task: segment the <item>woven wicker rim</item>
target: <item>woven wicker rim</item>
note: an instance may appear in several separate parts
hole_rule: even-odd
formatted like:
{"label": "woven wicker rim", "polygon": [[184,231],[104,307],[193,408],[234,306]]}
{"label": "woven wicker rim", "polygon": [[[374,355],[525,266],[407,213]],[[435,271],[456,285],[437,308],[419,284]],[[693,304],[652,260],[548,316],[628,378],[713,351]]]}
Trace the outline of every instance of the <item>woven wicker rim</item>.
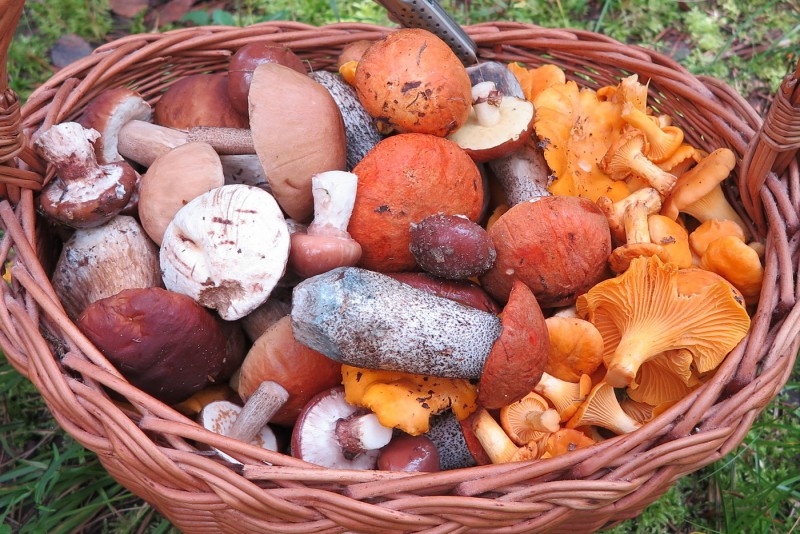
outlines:
{"label": "woven wicker rim", "polygon": [[[362,24],[335,24],[319,28],[288,22],[269,22],[245,28],[205,27],[126,37],[103,46],[93,54],[58,72],[32,95],[20,113],[11,90],[0,103],[0,175],[8,200],[0,202],[0,218],[5,235],[0,243],[0,260],[15,254],[11,286],[2,285],[0,308],[0,346],[13,365],[34,382],[60,426],[97,455],[113,477],[153,505],[184,531],[267,532],[419,531],[424,532],[528,532],[589,531],[636,515],[667,490],[677,478],[723,457],[739,445],[758,414],[788,380],[798,348],[797,261],[800,185],[797,154],[797,110],[781,91],[765,123],[734,90],[718,80],[694,77],[669,58],[586,31],[546,29],[518,23],[490,23],[465,28],[479,46],[479,57],[537,65],[554,62],[587,87],[608,85],[633,72],[648,83],[653,107],[674,117],[689,142],[706,149],[728,146],[742,159],[725,189],[755,233],[766,241],[766,273],[761,299],[748,336],[728,357],[712,380],[638,431],[554,459],[487,466],[424,475],[323,469],[207,432],[192,421],[127,384],[67,318],[47,280],[48,248],[33,210],[33,197],[47,176],[46,169],[27,146],[41,128],[76,117],[88,100],[106,88],[129,83],[154,102],[163,89],[180,77],[197,72],[222,70],[233,50],[255,39],[284,43],[316,69],[330,69],[341,46],[359,39],[378,39],[390,29]],[[14,28],[22,2],[5,0],[9,7],[0,18],[1,29]],[[216,446],[244,463],[236,470],[204,451]],[[128,403],[112,402],[103,387],[127,399]]]}

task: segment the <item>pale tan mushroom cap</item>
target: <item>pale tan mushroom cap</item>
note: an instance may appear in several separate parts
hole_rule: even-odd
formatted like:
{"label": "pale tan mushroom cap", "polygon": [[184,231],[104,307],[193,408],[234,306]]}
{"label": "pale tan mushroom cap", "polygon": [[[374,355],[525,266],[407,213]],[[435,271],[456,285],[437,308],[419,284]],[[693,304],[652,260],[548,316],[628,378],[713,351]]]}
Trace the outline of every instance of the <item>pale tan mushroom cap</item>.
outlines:
{"label": "pale tan mushroom cap", "polygon": [[634,259],[626,273],[600,283],[577,299],[578,314],[596,325],[605,341],[604,359],[608,372],[605,379],[614,387],[625,387],[633,382],[641,365],[664,351],[684,348],[691,352],[696,366],[702,372],[715,368],[749,331],[750,319],[746,311],[738,302],[727,283],[709,284],[700,291],[688,296],[680,294],[678,290],[678,269],[670,264],[665,264],[656,257]]}
{"label": "pale tan mushroom cap", "polygon": [[313,215],[312,176],[325,171],[346,169],[346,140],[343,120],[338,107],[326,88],[309,77],[282,65],[274,63],[267,63],[258,66],[254,71],[249,96],[249,111],[251,132],[256,151],[276,199],[281,207],[291,218],[303,222],[309,220]]}

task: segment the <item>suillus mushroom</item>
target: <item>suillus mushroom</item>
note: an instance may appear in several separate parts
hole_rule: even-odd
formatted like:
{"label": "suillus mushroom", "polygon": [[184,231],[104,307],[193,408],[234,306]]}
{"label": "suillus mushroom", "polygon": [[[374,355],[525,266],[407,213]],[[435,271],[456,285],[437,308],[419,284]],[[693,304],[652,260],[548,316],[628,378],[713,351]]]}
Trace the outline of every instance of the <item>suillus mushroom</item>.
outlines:
{"label": "suillus mushroom", "polygon": [[477,162],[484,162],[509,155],[528,141],[533,133],[534,109],[533,104],[526,99],[502,93],[493,81],[484,81],[472,86],[472,107],[465,123],[447,137],[460,146]]}
{"label": "suillus mushroom", "polygon": [[569,382],[555,377],[545,372],[533,391],[543,396],[552,404],[559,415],[562,422],[567,420],[574,414],[578,407],[585,399],[592,387],[592,381],[589,375],[584,374],[575,382]]}
{"label": "suillus mushroom", "polygon": [[149,236],[157,245],[161,244],[167,227],[178,211],[190,201],[204,193],[222,186],[225,181],[220,158],[209,144],[197,142],[191,142],[175,148],[157,158],[143,175],[140,183],[138,212],[142,225]]}
{"label": "suillus mushroom", "polygon": [[312,176],[312,192],[314,199],[314,218],[305,230],[291,233],[291,244],[288,261],[289,268],[302,277],[308,277],[325,272],[336,267],[356,265],[361,256],[361,245],[351,237],[347,230],[356,196],[358,178],[355,174],[343,171],[328,171]]}
{"label": "suillus mushroom", "polygon": [[306,67],[302,60],[289,48],[281,44],[269,42],[251,42],[237,49],[228,62],[227,75],[228,80],[227,87],[227,93],[231,106],[246,117],[248,113],[248,98],[253,72],[258,65],[272,62],[284,65],[302,74],[306,74]]}
{"label": "suillus mushroom", "polygon": [[640,422],[632,418],[622,410],[613,388],[609,383],[603,381],[594,386],[586,399],[566,424],[566,428],[574,428],[588,425],[602,427],[618,435],[632,432],[643,426]]}
{"label": "suillus mushroom", "polygon": [[416,289],[381,274],[357,268],[339,268],[301,282],[294,288],[292,315],[294,333],[298,340],[329,357],[351,366],[452,378],[479,379],[478,402],[490,408],[499,408],[526,395],[540,379],[546,360],[548,342],[544,319],[534,297],[522,283],[516,284],[500,319],[493,314],[470,308]]}
{"label": "suillus mushroom", "polygon": [[245,356],[238,373],[237,390],[242,399],[248,401],[262,383],[269,381],[280,385],[287,393],[287,398],[271,418],[272,423],[287,426],[293,425],[305,404],[317,393],[340,384],[342,377],[341,364],[298,342],[293,335],[290,316],[286,315],[276,322],[255,340]]}
{"label": "suillus mushroom", "polygon": [[367,369],[343,365],[341,371],[346,400],[351,404],[369,409],[376,414],[382,425],[392,428],[396,428],[412,436],[420,435],[428,431],[431,417],[450,408],[458,419],[464,419],[477,408],[477,386],[466,379],[454,379],[392,371]]}
{"label": "suillus mushroom", "polygon": [[426,217],[417,223],[411,223],[410,234],[410,250],[417,263],[424,271],[443,278],[452,279],[466,279],[481,275],[493,265],[496,255],[495,248],[489,235],[483,227],[466,217],[457,215],[446,215],[440,213]]}
{"label": "suillus mushroom", "polygon": [[439,453],[435,443],[426,435],[412,436],[401,434],[393,437],[389,444],[381,448],[377,461],[376,469],[390,471],[415,472],[435,472],[441,470]]}
{"label": "suillus mushroom", "polygon": [[260,189],[244,185],[225,185],[196,197],[178,211],[165,231],[160,251],[160,261],[165,285],[168,289],[191,296],[201,304],[216,310],[225,320],[236,320],[246,315],[264,302],[284,273],[289,252],[289,237],[286,222],[276,202],[270,194]]}
{"label": "suillus mushroom", "polygon": [[346,402],[344,392],[340,386],[319,393],[307,403],[293,429],[291,443],[291,455],[313,464],[333,469],[371,469],[375,468],[381,448],[389,443],[393,435],[392,429],[380,424],[375,414],[353,406]]}
{"label": "suillus mushroom", "polygon": [[472,426],[476,436],[492,463],[497,464],[538,459],[541,452],[536,442],[532,441],[520,446],[516,445],[509,437],[498,422],[485,409],[481,409],[475,414]]}
{"label": "suillus mushroom", "polygon": [[244,129],[248,128],[248,117],[246,108],[243,113],[234,108],[228,95],[229,76],[222,74],[202,73],[187,76],[176,81],[166,89],[154,106],[153,121],[159,125],[182,130],[200,126]]}
{"label": "suillus mushroom", "polygon": [[93,302],[116,294],[126,289],[163,286],[159,263],[158,250],[135,219],[129,216],[119,215],[102,226],[76,230],[63,245],[52,276],[52,285],[68,316],[74,320]]}
{"label": "suillus mushroom", "polygon": [[409,249],[410,241],[409,226],[427,216],[439,213],[450,215],[463,215],[476,222],[481,214],[484,198],[481,175],[476,165],[468,155],[452,141],[428,134],[410,133],[391,136],[378,143],[352,171],[358,176],[358,190],[348,230],[353,238],[361,244],[363,253],[358,265],[367,269],[385,272],[413,270],[417,264]]}
{"label": "suillus mushroom", "polygon": [[97,161],[93,144],[100,136],[96,130],[86,129],[76,122],[66,122],[51,126],[39,136],[35,142],[36,151],[55,169],[56,177],[45,186],[38,198],[38,206],[46,216],[59,223],[75,228],[86,228],[100,225],[112,219],[124,209],[133,195],[138,176],[130,165],[122,160],[101,165]]}
{"label": "suillus mushroom", "polygon": [[254,69],[249,96],[249,109],[250,125],[254,147],[278,203],[288,216],[300,222],[306,222],[313,214],[312,176],[325,171],[346,170],[346,136],[343,120],[337,104],[326,88],[308,76],[276,63],[263,63]]}
{"label": "suillus mushroom", "polygon": [[532,441],[537,442],[544,437],[560,428],[561,417],[557,411],[550,407],[546,399],[537,393],[531,392],[521,399],[501,408],[499,413],[499,417],[501,426],[510,439],[518,446],[522,446]]}
{"label": "suillus mushroom", "polygon": [[354,86],[363,105],[373,117],[401,133],[421,133],[439,136],[445,136],[457,130],[466,122],[472,103],[470,79],[465,67],[452,50],[441,38],[426,30],[414,28],[404,28],[393,32],[367,48],[358,62],[355,74]]}
{"label": "suillus mushroom", "polygon": [[549,335],[550,347],[545,372],[560,380],[571,382],[580,382],[582,375],[592,375],[603,362],[604,345],[602,335],[593,324],[583,319],[576,317],[554,316],[545,319]]}
{"label": "suillus mushroom", "polygon": [[124,290],[112,296],[95,301],[85,309],[76,322],[79,328],[134,386],[168,404],[179,403],[210,384],[226,381],[241,363],[246,350],[244,336],[238,325],[222,321],[217,316],[188,297],[161,288],[151,287]]}
{"label": "suillus mushroom", "polygon": [[604,338],[604,361],[607,369],[606,380],[612,387],[625,387],[633,383],[641,364],[668,350],[684,348],[691,352],[695,366],[702,372],[715,368],[746,334],[751,322],[746,311],[737,300],[728,283],[708,284],[692,295],[681,295],[678,290],[678,269],[673,265],[664,263],[656,257],[633,259],[628,270],[614,278],[601,282],[577,299],[578,315],[593,323]]}
{"label": "suillus mushroom", "polygon": [[534,294],[541,307],[548,308],[572,304],[576,297],[607,276],[607,260],[612,248],[608,222],[602,211],[591,200],[575,197],[554,195],[549,197],[542,197],[534,202],[524,202],[512,207],[497,219],[488,231],[496,250],[496,263],[480,278],[483,288],[501,303],[505,301],[515,280],[519,280],[526,284]]}

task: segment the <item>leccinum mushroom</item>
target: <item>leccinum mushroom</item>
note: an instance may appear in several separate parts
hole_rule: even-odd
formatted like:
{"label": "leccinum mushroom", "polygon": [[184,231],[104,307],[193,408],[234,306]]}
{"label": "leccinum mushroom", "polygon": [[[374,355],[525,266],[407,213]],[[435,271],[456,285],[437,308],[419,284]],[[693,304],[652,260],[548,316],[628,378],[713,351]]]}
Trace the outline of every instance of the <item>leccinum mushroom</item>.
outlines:
{"label": "leccinum mushroom", "polygon": [[296,286],[293,296],[292,322],[296,339],[335,360],[357,367],[400,371],[408,373],[456,378],[479,379],[479,404],[491,408],[499,408],[526,395],[539,380],[546,361],[549,342],[544,321],[535,299],[524,284],[516,284],[501,319],[496,315],[469,308],[411,287],[382,274],[357,268],[339,268],[306,280]]}
{"label": "leccinum mushroom", "polygon": [[285,270],[289,249],[289,236],[287,226],[279,207],[270,194],[260,189],[244,185],[226,185],[200,195],[179,210],[165,232],[160,251],[160,261],[166,288],[190,296],[206,307],[216,309],[225,320],[234,320],[241,318],[265,302]]}

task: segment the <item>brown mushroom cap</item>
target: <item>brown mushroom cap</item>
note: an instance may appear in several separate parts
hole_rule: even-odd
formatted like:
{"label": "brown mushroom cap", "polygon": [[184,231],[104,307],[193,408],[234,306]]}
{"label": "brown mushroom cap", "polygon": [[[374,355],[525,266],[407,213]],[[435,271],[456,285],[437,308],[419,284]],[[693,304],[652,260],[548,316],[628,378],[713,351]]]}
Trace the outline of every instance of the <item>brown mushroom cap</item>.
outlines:
{"label": "brown mushroom cap", "polygon": [[320,84],[309,77],[277,63],[264,63],[254,69],[249,100],[250,127],[256,151],[276,199],[284,211],[292,218],[301,222],[309,220],[313,213],[312,176],[325,171],[344,170],[346,166],[346,138],[343,120],[338,107],[329,92]]}
{"label": "brown mushroom cap", "polygon": [[550,344],[546,324],[537,300],[527,286],[519,281],[515,281],[512,287],[508,302],[504,308],[501,317],[502,332],[493,345],[483,368],[478,391],[478,404],[487,408],[500,408],[522,398],[534,388],[541,378],[547,361]]}
{"label": "brown mushroom cap", "polygon": [[547,308],[571,304],[582,293],[607,276],[606,263],[611,250],[611,239],[608,221],[599,208],[585,197],[555,196],[542,197],[535,201],[517,204],[502,215],[488,230],[496,249],[497,256],[493,267],[481,277],[481,283],[490,294],[501,302],[507,299],[514,280],[520,280],[528,286],[541,306]]}
{"label": "brown mushroom cap", "polygon": [[118,87],[104,91],[90,101],[78,121],[83,127],[97,130],[101,134],[94,145],[98,162],[105,163],[122,160],[117,147],[120,131],[125,124],[131,120],[149,121],[152,114],[152,108],[142,97],[138,92],[126,87]]}
{"label": "brown mushroom cap", "polygon": [[283,45],[269,42],[254,42],[245,45],[238,49],[231,58],[228,65],[228,82],[227,86],[230,102],[233,108],[243,115],[248,115],[248,96],[254,69],[259,65],[265,63],[276,63],[284,65],[298,72],[305,74],[307,69],[301,59],[290,49]]}
{"label": "brown mushroom cap", "polygon": [[233,323],[226,323],[188,297],[159,288],[127,289],[113,296],[99,300],[87,307],[78,319],[77,324],[81,330],[134,386],[166,403],[175,403],[185,400],[194,393],[213,383],[227,380],[243,359],[245,346],[243,332]]}
{"label": "brown mushroom cap", "polygon": [[179,209],[198,196],[224,184],[224,177],[220,158],[211,146],[205,143],[193,142],[177,147],[157,158],[142,177],[139,195],[139,214],[143,227],[153,241],[160,245],[167,227]]}
{"label": "brown mushroom cap", "polygon": [[263,381],[270,380],[276,382],[285,388],[289,394],[289,399],[270,420],[277,424],[292,425],[299,415],[302,408],[312,397],[321,391],[338,385],[341,381],[341,364],[297,342],[292,334],[291,317],[287,315],[273,325],[256,340],[244,359],[239,373],[238,392],[246,400]]}
{"label": "brown mushroom cap", "polygon": [[458,129],[466,121],[472,102],[470,79],[465,67],[452,50],[444,41],[429,31],[420,29],[399,29],[369,47],[358,62],[355,78],[355,86],[362,104],[372,116],[399,132],[413,132],[445,136]]}
{"label": "brown mushroom cap", "polygon": [[188,129],[199,126],[207,126],[231,128],[248,128],[248,117],[233,108],[228,97],[228,77],[222,74],[197,74],[180,79],[167,89],[155,105],[153,121],[157,124],[178,129]]}

